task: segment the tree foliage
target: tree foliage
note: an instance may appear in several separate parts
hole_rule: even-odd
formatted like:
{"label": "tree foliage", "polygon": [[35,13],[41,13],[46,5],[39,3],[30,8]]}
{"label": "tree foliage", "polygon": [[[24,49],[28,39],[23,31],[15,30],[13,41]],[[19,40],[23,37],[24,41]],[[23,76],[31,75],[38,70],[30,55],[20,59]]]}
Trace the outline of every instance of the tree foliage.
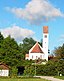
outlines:
{"label": "tree foliage", "polygon": [[12,36],[9,36],[5,38],[4,38],[2,34],[0,32],[0,42],[1,40],[0,45],[0,62],[3,62],[7,64],[12,67],[13,66],[20,66],[30,63],[27,61],[25,61],[25,54],[30,51],[28,50],[34,45],[35,41],[31,38],[26,38],[22,41],[24,42],[19,45],[18,44],[13,38],[10,37]]}
{"label": "tree foliage", "polygon": [[35,44],[35,40],[34,40],[31,38],[26,38],[22,41],[24,42],[22,43],[18,45],[18,44],[13,37],[12,39],[10,35],[8,37],[4,38],[2,34],[0,32],[0,62],[4,63],[10,66],[11,74],[11,75],[15,75],[17,72],[17,67],[20,66],[24,66],[28,64],[28,65],[32,63],[32,61],[25,61],[25,54],[28,53],[30,48]]}
{"label": "tree foliage", "polygon": [[2,34],[1,33],[0,31],[0,44],[4,38]]}
{"label": "tree foliage", "polygon": [[14,66],[16,64],[17,66],[18,62],[20,62],[21,58],[21,56],[20,58],[21,54],[19,51],[19,47],[17,43],[14,39],[9,36],[6,38],[5,38],[1,44],[0,53],[0,61],[5,63],[11,66]]}
{"label": "tree foliage", "polygon": [[[11,72],[14,74],[10,74],[15,76],[15,74],[16,74],[18,70],[17,67],[20,66],[25,66],[24,75],[26,75],[30,76],[28,75],[33,76],[35,73],[35,66],[34,65],[30,65],[34,62],[32,61],[25,60],[25,54],[28,53],[30,48],[34,45],[36,41],[34,39],[30,38],[26,38],[22,41],[24,42],[18,45],[18,43],[12,38],[10,37],[12,36],[9,36],[5,38],[4,38],[2,34],[0,32],[0,62],[2,62],[10,66],[11,68]],[[54,61],[53,60],[49,61],[46,65],[37,65],[36,68],[36,74],[41,75],[58,75],[58,72],[62,74],[63,76],[64,74],[64,60],[58,60]],[[54,54],[60,59],[64,59],[64,43],[63,45],[59,47],[54,50]]]}
{"label": "tree foliage", "polygon": [[64,59],[64,43],[63,45],[58,47],[59,48],[55,48],[54,52],[53,52],[57,58],[62,59]]}
{"label": "tree foliage", "polygon": [[[52,61],[48,61],[47,64],[43,65],[44,64],[38,65],[36,65],[36,75],[38,76],[42,75],[40,76],[57,76],[61,74],[64,75],[64,61],[62,60],[60,60],[56,62]],[[34,76],[35,74],[35,65],[28,65],[30,66],[25,66],[25,69],[24,74],[28,76],[29,75],[30,75]]]}
{"label": "tree foliage", "polygon": [[31,47],[37,42],[32,38],[26,38],[23,40],[23,44],[21,44],[19,45],[21,49],[19,50],[21,50],[23,55],[24,55],[24,60],[25,58],[25,54],[29,53],[29,49],[31,49]]}
{"label": "tree foliage", "polygon": [[32,66],[28,65],[26,67],[25,65],[24,75],[30,77],[34,76],[35,74],[35,67],[31,65]]}

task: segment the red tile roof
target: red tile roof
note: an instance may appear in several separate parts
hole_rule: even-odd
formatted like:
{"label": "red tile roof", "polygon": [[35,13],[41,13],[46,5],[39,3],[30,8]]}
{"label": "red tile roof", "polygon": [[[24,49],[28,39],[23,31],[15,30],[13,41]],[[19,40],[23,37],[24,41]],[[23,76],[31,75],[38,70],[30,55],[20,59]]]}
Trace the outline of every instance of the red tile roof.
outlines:
{"label": "red tile roof", "polygon": [[0,63],[0,68],[3,70],[9,70],[9,66],[3,63]]}
{"label": "red tile roof", "polygon": [[48,26],[44,26],[43,29],[43,33],[48,33]]}
{"label": "red tile roof", "polygon": [[43,53],[43,52],[38,43],[37,42],[35,46],[32,50],[31,53]]}

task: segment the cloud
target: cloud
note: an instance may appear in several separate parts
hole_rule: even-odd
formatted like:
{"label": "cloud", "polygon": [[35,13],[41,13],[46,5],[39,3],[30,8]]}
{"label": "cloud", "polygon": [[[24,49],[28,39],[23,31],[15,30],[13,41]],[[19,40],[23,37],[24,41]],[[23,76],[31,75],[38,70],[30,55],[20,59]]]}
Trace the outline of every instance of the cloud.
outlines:
{"label": "cloud", "polygon": [[64,15],[60,10],[61,9],[58,9],[54,7],[53,6],[50,2],[47,1],[49,0],[30,0],[32,1],[28,2],[26,6],[24,7],[26,8],[14,8],[6,7],[6,10],[10,11],[16,15],[17,17],[27,20],[31,23],[36,24],[38,24],[43,21],[44,22],[48,21],[49,20],[54,19],[56,17],[63,17]]}
{"label": "cloud", "polygon": [[4,29],[0,29],[1,31],[1,32],[5,38],[9,35],[13,38],[20,42],[21,41],[26,37],[28,37],[28,38],[33,36],[34,32],[31,30],[25,29],[15,25],[11,26],[13,27],[9,27]]}
{"label": "cloud", "polygon": [[59,40],[60,42],[64,42],[64,34],[60,36]]}

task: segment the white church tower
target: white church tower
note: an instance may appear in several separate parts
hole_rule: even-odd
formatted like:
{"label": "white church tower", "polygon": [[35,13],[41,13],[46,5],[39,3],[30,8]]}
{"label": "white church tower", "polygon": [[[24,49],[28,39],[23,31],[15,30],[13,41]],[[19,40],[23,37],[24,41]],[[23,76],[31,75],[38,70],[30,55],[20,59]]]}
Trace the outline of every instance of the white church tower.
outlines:
{"label": "white church tower", "polygon": [[48,62],[48,26],[44,26],[43,29],[43,41],[42,45],[43,43],[42,47],[43,45],[43,50],[45,54],[45,58]]}

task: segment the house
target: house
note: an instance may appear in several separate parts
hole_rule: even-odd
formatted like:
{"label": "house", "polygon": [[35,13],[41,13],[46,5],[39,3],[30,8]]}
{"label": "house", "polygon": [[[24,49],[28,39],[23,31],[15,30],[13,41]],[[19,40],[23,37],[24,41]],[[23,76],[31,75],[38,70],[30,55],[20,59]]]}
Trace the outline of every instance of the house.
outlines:
{"label": "house", "polygon": [[48,31],[48,26],[44,26],[43,29],[43,37],[42,48],[38,42],[36,42],[36,44],[29,50],[29,54],[26,54],[25,59],[28,60],[33,59],[31,60],[39,59],[39,58],[44,60],[44,59],[48,61],[48,34],[49,36]]}
{"label": "house", "polygon": [[8,76],[9,74],[9,69],[8,65],[4,64],[5,63],[0,63],[0,76]]}

